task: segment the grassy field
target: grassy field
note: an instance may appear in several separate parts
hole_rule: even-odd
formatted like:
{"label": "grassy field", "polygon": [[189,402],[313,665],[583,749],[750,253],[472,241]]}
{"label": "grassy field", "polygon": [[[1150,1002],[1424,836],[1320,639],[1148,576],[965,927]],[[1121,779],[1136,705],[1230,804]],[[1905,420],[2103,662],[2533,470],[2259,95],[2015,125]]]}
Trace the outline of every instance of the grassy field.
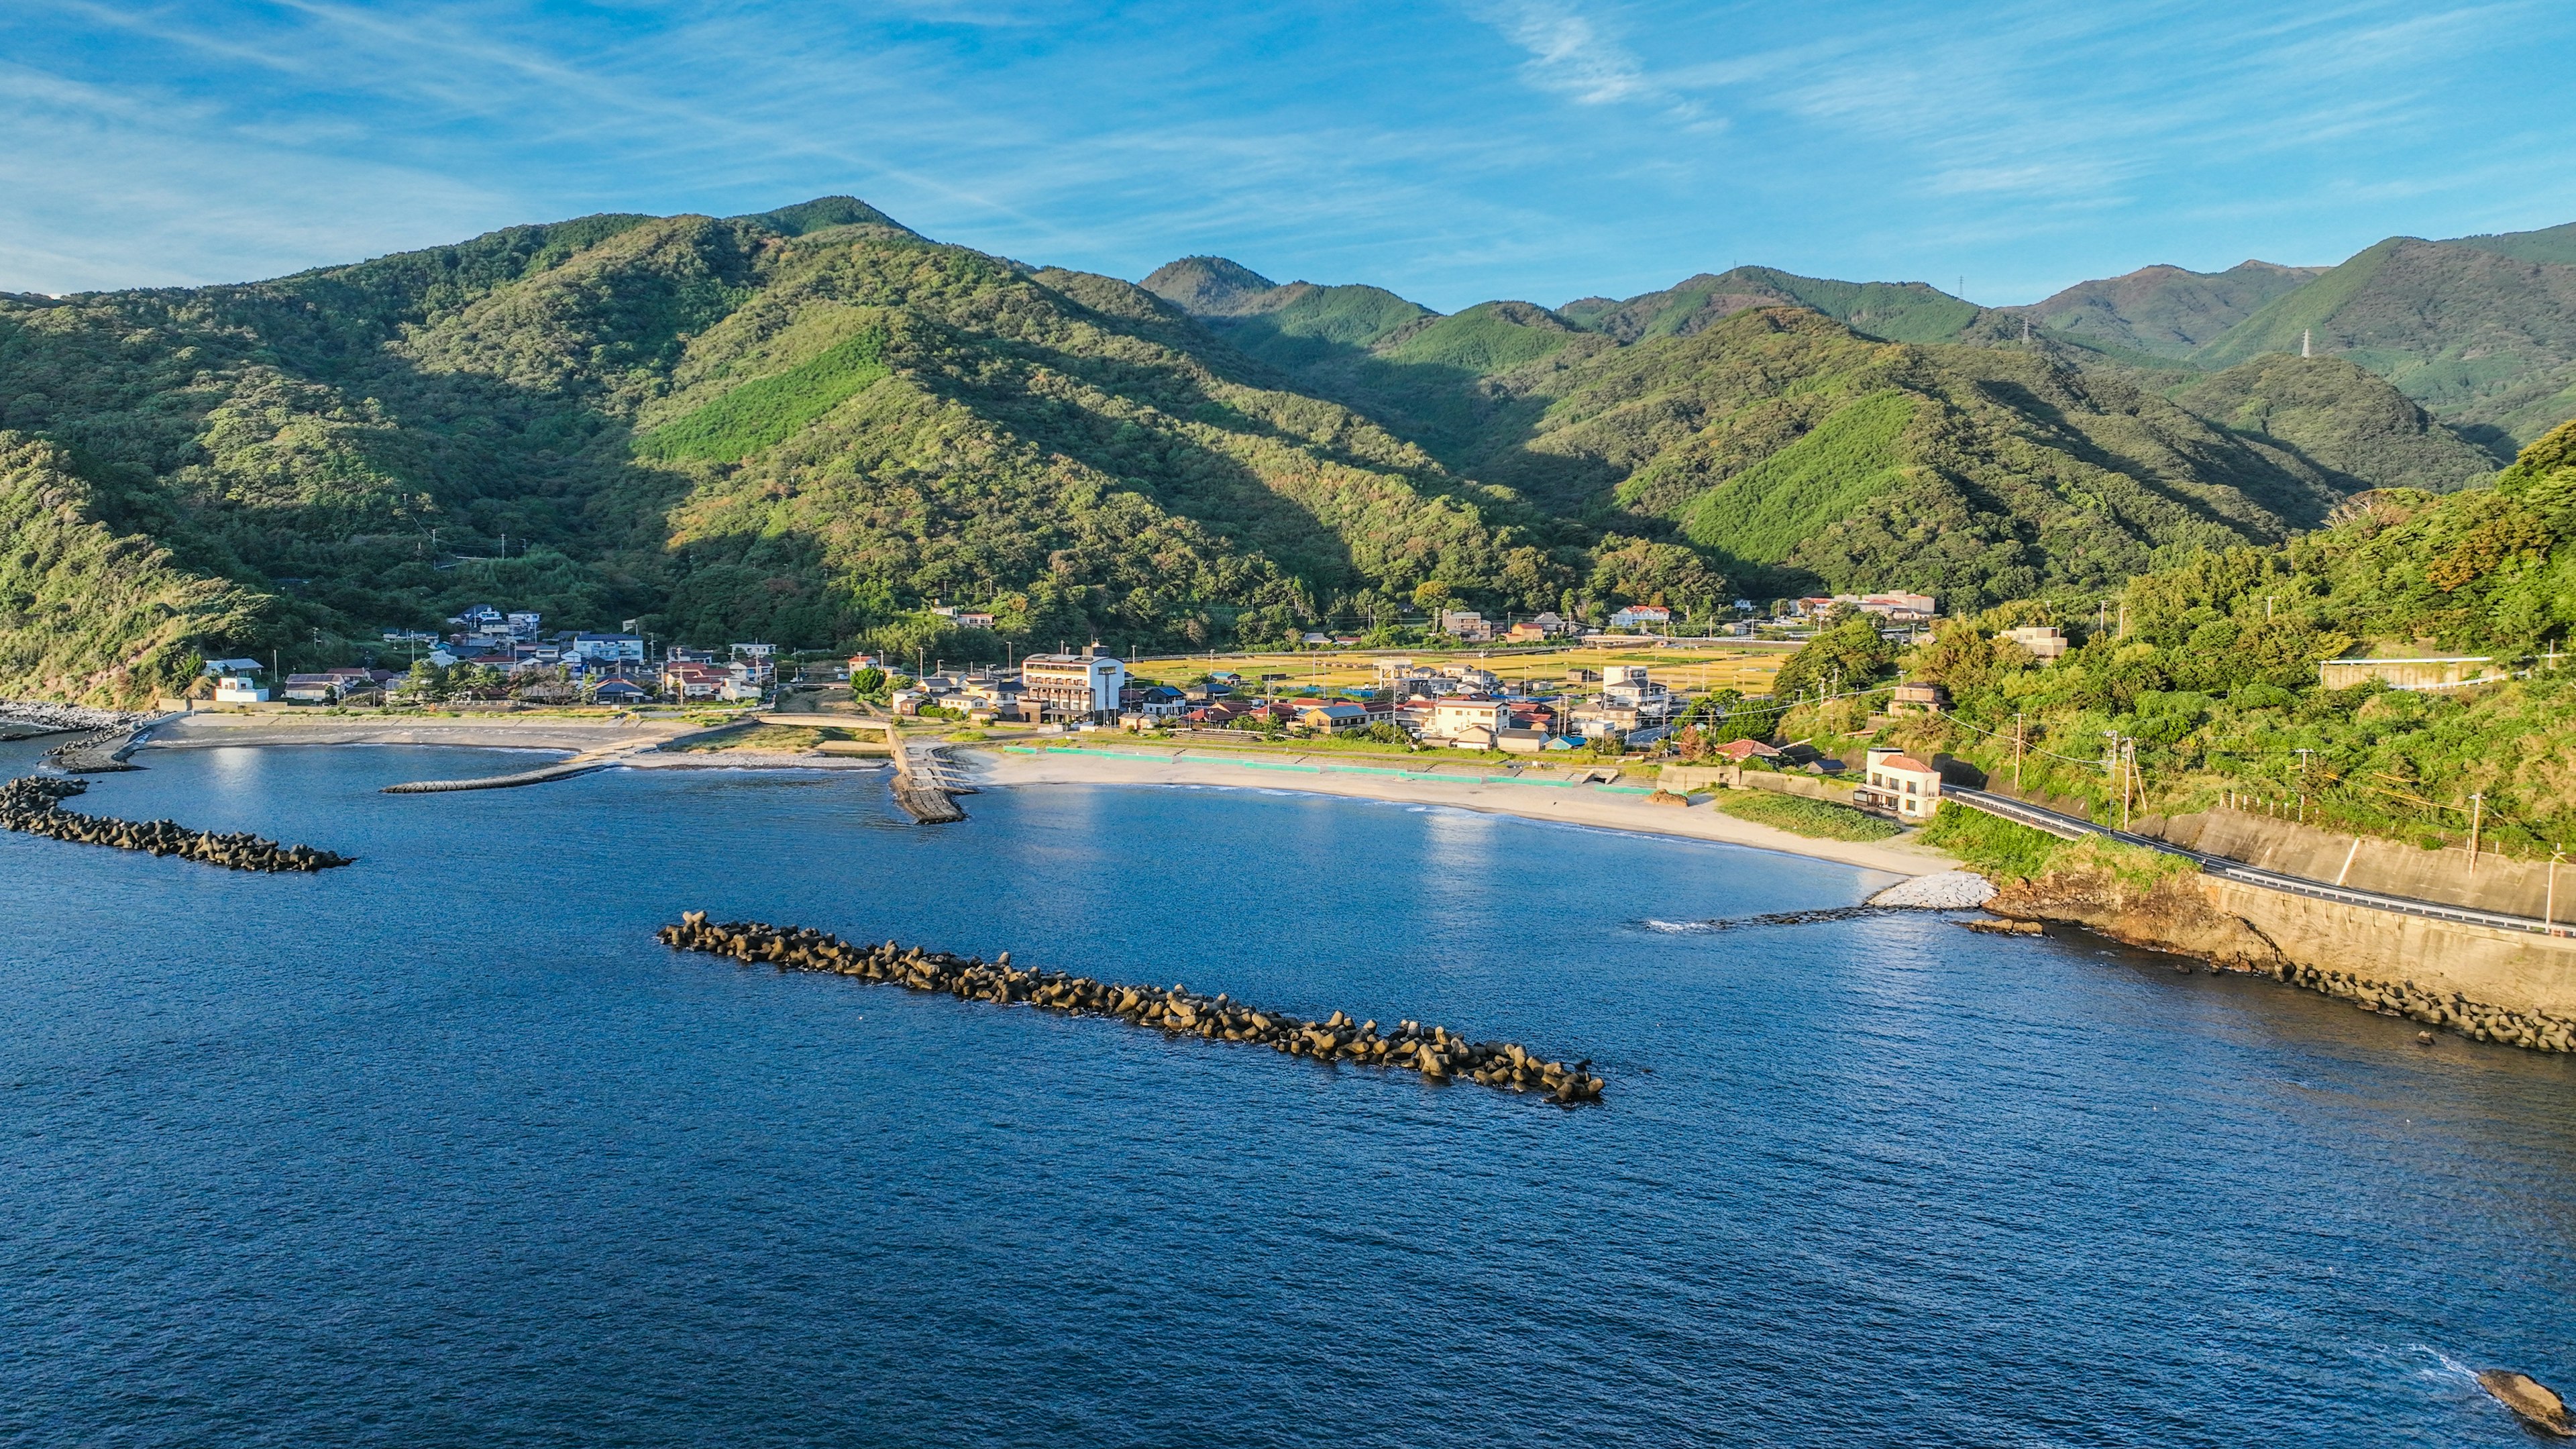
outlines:
{"label": "grassy field", "polygon": [[1247,685],[1257,686],[1265,674],[1278,674],[1283,690],[1313,685],[1327,690],[1375,684],[1381,657],[1402,657],[1429,668],[1462,662],[1486,669],[1509,681],[1525,681],[1542,686],[1565,681],[1573,669],[1599,671],[1607,664],[1647,665],[1657,680],[1677,689],[1733,688],[1747,694],[1765,694],[1789,651],[1736,648],[1679,649],[1663,648],[1616,649],[1586,647],[1526,652],[1495,650],[1408,651],[1386,656],[1350,651],[1196,656],[1131,661],[1129,669],[1138,680],[1182,686],[1213,671],[1239,673]]}
{"label": "grassy field", "polygon": [[805,752],[828,740],[882,739],[882,734],[875,731],[857,732],[838,728],[759,724],[669,746],[676,752],[716,752],[741,749],[758,751]]}
{"label": "grassy field", "polygon": [[1727,814],[1810,838],[1863,842],[1887,839],[1902,833],[1902,828],[1894,822],[1850,807],[1825,801],[1755,789],[1718,791],[1712,803]]}

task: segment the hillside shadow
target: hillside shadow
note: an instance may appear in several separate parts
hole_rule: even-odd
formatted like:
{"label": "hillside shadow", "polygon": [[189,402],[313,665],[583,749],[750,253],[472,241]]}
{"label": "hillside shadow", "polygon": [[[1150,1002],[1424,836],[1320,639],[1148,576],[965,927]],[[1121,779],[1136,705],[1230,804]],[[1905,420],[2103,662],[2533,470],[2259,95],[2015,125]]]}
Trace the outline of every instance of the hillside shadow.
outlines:
{"label": "hillside shadow", "polygon": [[[2184,511],[2197,520],[2244,536],[2250,520],[2234,518],[2136,460],[2102,446],[2068,417],[2064,410],[2021,383],[2004,379],[1978,379],[1971,384],[1990,402],[2041,430],[2048,446],[2102,470],[2123,477],[2154,498]],[[2229,468],[2229,476],[2218,480],[2256,504],[2282,525],[2292,530],[2315,527],[2332,503],[2315,498],[2295,479],[2257,461],[2257,471]]]}

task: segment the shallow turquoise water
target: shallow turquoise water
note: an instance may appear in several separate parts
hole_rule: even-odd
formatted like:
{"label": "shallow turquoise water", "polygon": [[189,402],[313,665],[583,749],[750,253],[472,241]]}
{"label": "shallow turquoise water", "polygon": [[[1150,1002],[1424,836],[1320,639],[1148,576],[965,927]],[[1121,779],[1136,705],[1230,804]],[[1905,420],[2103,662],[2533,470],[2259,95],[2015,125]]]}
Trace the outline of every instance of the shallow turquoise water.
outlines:
{"label": "shallow turquoise water", "polygon": [[[362,857],[322,877],[263,877],[0,834],[0,880],[17,921],[1,952],[0,1441],[35,1444],[1594,1444],[2445,1444],[2515,1441],[2460,1369],[2504,1362],[2568,1384],[2576,1074],[2561,1060],[2446,1040],[2268,983],[2195,974],[2084,938],[1993,941],[1924,916],[1694,935],[1649,926],[1855,901],[1868,878],[1826,863],[1438,810],[1262,792],[1078,786],[987,793],[945,830],[900,824],[877,776],[613,771],[529,790],[386,798],[381,783],[497,767],[510,757],[449,750],[151,751],[145,772],[101,779],[75,808],[265,833]],[[1593,1112],[1076,1020],[674,955],[649,932],[687,907],[1211,990],[1314,1015],[1413,1016],[1599,1063],[1612,1100]]]}

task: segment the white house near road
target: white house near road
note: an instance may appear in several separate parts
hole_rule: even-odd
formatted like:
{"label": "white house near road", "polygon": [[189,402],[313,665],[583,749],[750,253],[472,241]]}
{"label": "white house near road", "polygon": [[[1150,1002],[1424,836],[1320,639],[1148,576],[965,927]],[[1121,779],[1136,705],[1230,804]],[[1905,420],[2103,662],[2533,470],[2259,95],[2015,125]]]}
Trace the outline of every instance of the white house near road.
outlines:
{"label": "white house near road", "polygon": [[1918,822],[1930,819],[1940,807],[1941,777],[1936,769],[1897,750],[1873,748],[1867,753],[1866,782],[1855,791],[1855,805],[1894,814],[1902,821]]}

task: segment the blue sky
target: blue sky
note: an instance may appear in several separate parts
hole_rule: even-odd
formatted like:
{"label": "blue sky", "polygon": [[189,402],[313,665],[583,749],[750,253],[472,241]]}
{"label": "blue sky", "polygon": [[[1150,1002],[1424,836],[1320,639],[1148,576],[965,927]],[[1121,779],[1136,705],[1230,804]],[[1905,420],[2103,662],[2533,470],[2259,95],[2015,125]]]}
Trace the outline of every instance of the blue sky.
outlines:
{"label": "blue sky", "polygon": [[1221,252],[1276,278],[1375,282],[1445,310],[1499,295],[1555,304],[1592,292],[1623,296],[1743,262],[1853,279],[1924,280],[1999,305],[2145,264],[2330,263],[2389,233],[2444,236],[2576,221],[2576,7],[2563,0],[2268,5],[2241,0],[2061,0],[1944,6],[1840,0],[1692,5],[1525,0],[1285,5],[1218,0],[1080,6],[1001,0],[764,4],[695,0],[101,3],[13,0],[0,10],[0,289],[47,291],[245,279],[457,239],[502,225],[610,210],[736,214],[839,191],[861,196],[929,235],[1012,256],[1134,277],[1179,254]]}

